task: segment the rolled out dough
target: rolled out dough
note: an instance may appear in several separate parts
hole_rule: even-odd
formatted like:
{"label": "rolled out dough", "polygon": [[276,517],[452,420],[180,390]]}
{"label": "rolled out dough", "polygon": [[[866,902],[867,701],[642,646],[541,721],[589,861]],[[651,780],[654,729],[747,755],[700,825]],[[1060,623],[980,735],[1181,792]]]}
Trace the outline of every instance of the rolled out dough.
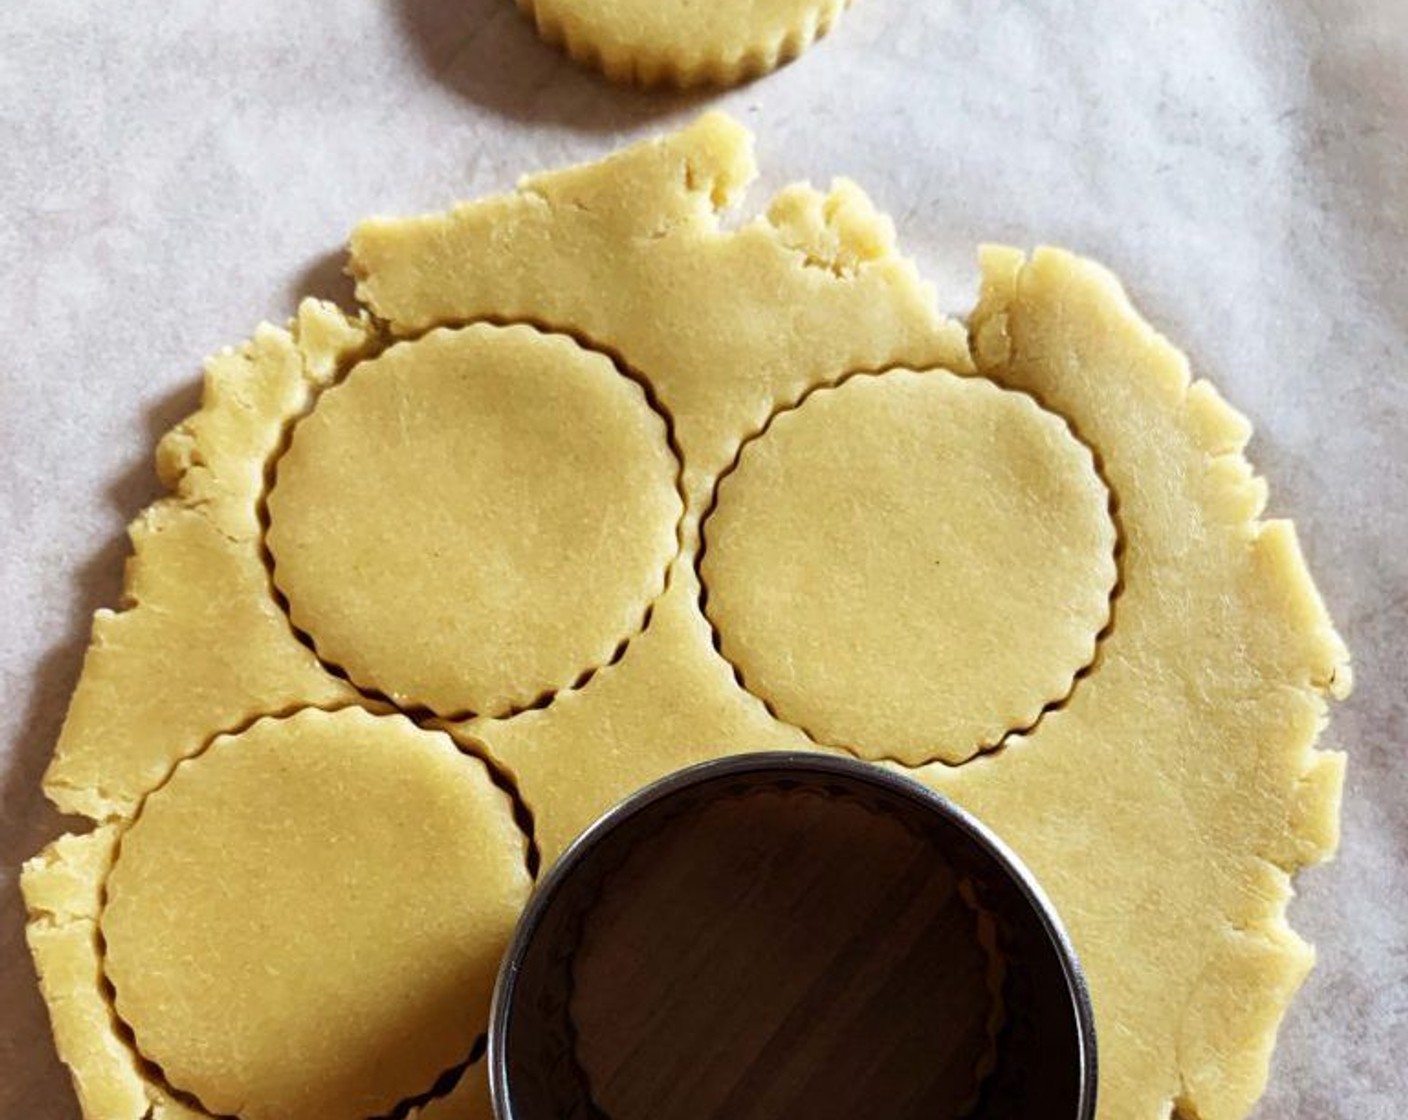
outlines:
{"label": "rolled out dough", "polygon": [[[353,233],[352,264],[369,317],[309,302],[289,330],[262,327],[251,344],[211,361],[202,409],[161,444],[158,463],[174,494],[138,518],[123,610],[102,613],[45,786],[55,802],[99,822],[91,835],[64,838],[25,867],[30,939],[62,1055],[90,1120],[191,1116],[152,1067],[137,1062],[107,1003],[98,930],[112,853],[149,793],[157,806],[240,741],[215,737],[302,706],[388,708],[328,670],[294,630],[270,583],[260,525],[264,486],[291,426],[331,384],[387,371],[387,344],[477,322],[532,324],[619,360],[671,423],[684,506],[664,583],[620,660],[528,711],[447,722],[445,730],[513,776],[547,861],[600,812],[645,782],[695,760],[774,747],[823,749],[739,684],[734,665],[716,650],[698,574],[701,520],[733,462],[740,487],[751,472],[746,444],[820,385],[884,383],[868,374],[905,366],[936,384],[967,376],[974,393],[1021,393],[1037,450],[1017,422],[970,473],[1020,511],[1048,451],[1055,506],[1072,506],[1039,530],[1054,549],[1051,584],[1029,601],[994,597],[953,595],[935,626],[975,630],[975,615],[1037,635],[1017,699],[945,715],[1004,724],[1057,697],[1034,730],[960,766],[937,749],[915,774],[980,814],[1035,870],[1066,920],[1090,976],[1101,1047],[1101,1120],[1244,1116],[1262,1089],[1276,1026],[1312,955],[1283,921],[1292,872],[1331,853],[1336,843],[1343,757],[1312,750],[1330,697],[1348,689],[1348,658],[1307,575],[1289,523],[1260,520],[1266,490],[1242,455],[1250,427],[1138,316],[1108,272],[1063,252],[987,251],[983,294],[968,331],[937,313],[931,290],[895,248],[893,229],[853,184],[783,190],[763,217],[726,231],[719,220],[755,173],[747,133],[712,114],[682,131],[586,166],[529,178],[514,193],[420,218],[370,220]],[[140,1042],[160,1027],[216,1039],[223,1026],[215,1003],[126,999],[162,980],[132,937],[118,956],[117,988]],[[268,843],[267,823],[231,804],[202,820],[247,873]],[[657,500],[632,523],[606,526],[638,566],[618,575],[640,597],[644,555],[660,558],[666,511]],[[273,1077],[254,1086],[257,1114],[365,1115],[335,1092],[311,1102]],[[464,822],[434,813],[410,776],[387,775],[399,804],[423,804],[426,850],[469,843]],[[459,557],[473,542],[469,525],[406,527],[402,546]],[[467,881],[454,903],[469,923],[504,920],[504,881],[491,889]],[[817,705],[856,704],[870,666],[840,658]],[[1112,621],[1085,676],[1069,687],[1109,606],[1111,523],[1122,543]],[[394,1061],[357,1091],[384,1101],[423,1090]],[[860,754],[892,733],[858,711],[834,733]],[[201,1083],[213,1103],[236,1108],[253,1067],[233,1064],[228,1084]],[[875,518],[875,559],[904,555],[902,518]],[[489,698],[534,693],[556,670],[534,680],[465,679]],[[872,611],[895,617],[913,601],[901,581],[873,588]],[[356,1029],[392,1038],[404,1026],[392,1003],[366,1012]],[[994,587],[1031,572],[1031,558],[993,556]],[[1110,500],[1091,482],[1091,464],[1057,432],[1058,418],[1091,450]],[[428,1111],[471,1115],[469,1079]],[[807,480],[782,475],[777,503],[805,503]],[[622,432],[603,437],[602,462],[632,461]],[[824,629],[799,601],[786,624],[802,635]],[[282,1018],[271,1000],[267,1030],[308,1029],[307,1017]],[[426,460],[426,486],[444,487],[455,464]],[[392,971],[443,966],[434,947],[417,962],[389,959]],[[425,885],[410,871],[395,898],[416,898]],[[502,845],[502,813],[475,842]],[[430,643],[416,672],[443,673]],[[883,447],[867,436],[866,455],[888,472]],[[955,570],[965,589],[979,586],[968,562]],[[170,859],[181,851],[175,832],[160,845]],[[408,604],[440,591],[408,587]],[[912,448],[913,423],[893,445]],[[352,812],[351,835],[372,823]]]}

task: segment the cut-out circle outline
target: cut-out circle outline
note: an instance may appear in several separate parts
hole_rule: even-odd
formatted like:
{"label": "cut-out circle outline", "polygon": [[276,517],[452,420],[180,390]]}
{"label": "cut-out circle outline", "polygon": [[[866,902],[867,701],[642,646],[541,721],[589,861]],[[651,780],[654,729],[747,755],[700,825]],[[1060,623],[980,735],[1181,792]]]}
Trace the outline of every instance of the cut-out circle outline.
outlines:
{"label": "cut-out circle outline", "polygon": [[[355,711],[376,720],[397,720],[423,734],[444,737],[463,762],[482,766],[492,786],[508,799],[511,819],[522,841],[523,866],[532,890],[538,879],[541,858],[535,834],[533,814],[512,776],[478,740],[438,721],[423,723],[396,709],[380,710],[354,702],[330,706],[298,705],[285,709],[260,713],[207,737],[197,750],[179,759],[142,797],[132,816],[122,821],[109,862],[99,881],[99,906],[93,925],[98,957],[98,993],[110,1015],[116,1039],[127,1049],[144,1079],[186,1109],[214,1120],[239,1120],[238,1116],[217,1112],[207,1107],[197,1094],[174,1083],[161,1063],[143,1050],[135,1027],[119,1010],[117,986],[108,972],[108,940],[102,923],[108,908],[108,881],[121,859],[124,840],[142,818],[149,799],[162,793],[181,769],[198,762],[223,744],[237,743],[243,735],[262,724],[281,724],[314,712],[332,716]],[[487,1034],[487,1024],[462,1055],[438,1072],[422,1090],[401,1097],[370,1120],[402,1120],[452,1091],[468,1069],[483,1058]]]}
{"label": "cut-out circle outline", "polygon": [[[283,435],[265,470],[265,482],[258,502],[261,556],[267,572],[270,592],[294,635],[313,653],[326,672],[346,682],[369,702],[385,704],[417,720],[458,722],[481,718],[496,721],[508,720],[526,712],[547,708],[560,695],[582,689],[600,671],[619,662],[631,644],[647,630],[656,603],[667,590],[670,572],[682,554],[688,502],[684,484],[684,457],[676,435],[674,419],[660,401],[652,384],[617,352],[575,332],[532,319],[479,317],[465,320],[444,322],[360,354],[329,384],[320,388],[308,408],[286,420]],[[326,394],[339,391],[358,371],[398,350],[437,336],[453,335],[481,327],[500,332],[529,332],[540,341],[566,342],[586,356],[604,360],[639,396],[639,402],[662,428],[664,445],[673,463],[671,482],[677,507],[672,527],[673,547],[654,568],[655,581],[642,598],[638,623],[614,638],[614,644],[604,657],[592,658],[572,675],[520,702],[480,709],[462,707],[446,710],[414,696],[397,698],[369,673],[356,675],[330,653],[311,630],[299,622],[296,604],[278,579],[279,564],[270,540],[273,523],[270,500],[278,484],[279,471],[303,421],[314,414]]]}
{"label": "cut-out circle outline", "polygon": [[[940,366],[914,367],[897,365],[874,369],[852,369],[833,379],[816,384],[792,401],[776,407],[761,425],[741,440],[729,464],[717,475],[699,521],[699,546],[693,560],[699,590],[698,607],[707,624],[715,652],[728,666],[738,686],[763,705],[773,719],[802,733],[815,747],[839,752],[870,762],[888,764],[910,770],[932,765],[956,769],[978,760],[999,755],[1013,739],[1033,733],[1048,715],[1067,707],[1081,683],[1098,668],[1104,643],[1114,631],[1118,602],[1124,591],[1125,535],[1120,516],[1118,494],[1108,478],[1099,449],[1082,436],[1073,420],[1024,389],[1016,388],[979,373],[963,373]],[[710,521],[719,506],[724,485],[739,470],[750,447],[768,437],[777,421],[803,409],[813,397],[835,392],[857,379],[880,380],[892,374],[928,375],[937,374],[986,385],[1000,393],[1027,399],[1041,414],[1055,419],[1089,458],[1088,465],[1106,496],[1105,510],[1112,532],[1112,580],[1106,591],[1106,612],[1104,620],[1091,634],[1090,652],[1073,670],[1063,691],[1035,706],[1030,718],[1011,725],[989,742],[979,743],[967,757],[953,761],[931,751],[924,759],[914,760],[889,751],[867,750],[841,738],[822,734],[810,722],[791,717],[774,698],[752,681],[738,660],[727,651],[722,627],[710,607],[711,598],[718,600],[705,573]]]}

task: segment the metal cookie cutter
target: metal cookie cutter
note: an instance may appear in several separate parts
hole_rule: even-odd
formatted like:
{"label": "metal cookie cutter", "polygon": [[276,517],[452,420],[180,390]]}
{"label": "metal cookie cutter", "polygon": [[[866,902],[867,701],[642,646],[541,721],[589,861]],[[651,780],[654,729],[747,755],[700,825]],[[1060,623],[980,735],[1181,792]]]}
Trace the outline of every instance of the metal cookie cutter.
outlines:
{"label": "metal cookie cutter", "polygon": [[[733,756],[682,770],[632,795],[601,817],[569,847],[543,879],[522,917],[497,978],[488,1039],[489,1079],[497,1120],[636,1120],[612,1111],[582,1061],[584,1043],[573,1007],[576,959],[593,912],[633,854],[671,851],[662,838],[675,823],[725,801],[766,793],[774,809],[790,797],[808,798],[808,828],[828,827],[824,804],[857,806],[932,846],[932,862],[947,864],[962,882],[964,896],[986,924],[989,950],[1000,960],[1000,1022],[973,1097],[951,1114],[994,1120],[1093,1120],[1098,1064],[1090,998],[1072,945],[1049,901],[1030,873],[994,834],[965,811],[910,778],[869,763],[819,754],[786,752]],[[690,1117],[770,1116],[772,1120],[791,1120],[796,1109],[764,1107],[759,1101],[782,1099],[755,1065],[735,1078],[729,1107],[650,1109],[652,1115]],[[726,998],[706,985],[665,988],[674,995],[651,1008],[647,1047],[671,1031],[672,1015],[696,1026],[710,1014],[698,1001]],[[844,1110],[859,1120],[947,1120],[944,1116],[887,1105],[879,1112],[870,1100]],[[739,899],[756,897],[766,851],[757,866],[733,865]],[[765,1043],[794,1066],[803,1059],[786,1045],[807,1027],[774,1030]],[[875,1035],[866,1034],[822,1050],[817,1054],[863,1052]],[[840,985],[856,988],[856,946],[850,945],[850,965],[833,967]],[[809,1118],[843,1108],[834,1094],[806,1112]],[[883,1056],[902,1048],[886,1035],[870,1050]],[[838,1006],[813,992],[810,1007],[837,1014]],[[952,945],[947,942],[912,960],[931,961]],[[708,955],[693,947],[694,968],[708,967]],[[898,1041],[924,1055],[921,1037]],[[870,1007],[870,1021],[900,1030]],[[825,878],[830,864],[806,869]],[[628,968],[622,972],[622,990],[631,987]],[[815,899],[810,891],[795,894],[796,899]],[[716,887],[720,869],[709,869]]]}

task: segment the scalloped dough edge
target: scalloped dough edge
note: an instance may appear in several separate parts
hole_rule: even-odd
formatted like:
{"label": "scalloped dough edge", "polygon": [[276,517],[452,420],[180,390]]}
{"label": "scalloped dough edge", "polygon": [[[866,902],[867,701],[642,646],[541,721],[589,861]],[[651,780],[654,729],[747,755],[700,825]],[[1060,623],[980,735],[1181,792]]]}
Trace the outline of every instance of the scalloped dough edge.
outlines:
{"label": "scalloped dough edge", "polygon": [[566,11],[550,11],[540,0],[516,0],[519,9],[532,21],[539,35],[578,63],[601,71],[610,81],[647,88],[666,87],[689,89],[703,86],[728,87],[758,78],[795,59],[816,41],[827,34],[852,0],[816,0],[801,20],[769,36],[744,41],[727,54],[715,55],[666,47],[656,52],[643,44],[605,43],[573,17],[570,2]]}
{"label": "scalloped dough edge", "polygon": [[[681,549],[682,520],[684,516],[683,461],[674,445],[669,416],[652,400],[646,381],[631,375],[615,358],[565,333],[518,321],[495,323],[481,320],[460,326],[438,326],[416,336],[397,339],[361,363],[337,384],[327,383],[310,409],[291,422],[286,442],[291,451],[300,421],[310,415],[324,394],[346,393],[350,383],[388,367],[377,363],[415,362],[411,347],[421,346],[430,351],[459,345],[469,336],[486,347],[533,345],[565,367],[578,366],[594,375],[603,362],[621,382],[632,408],[639,407],[659,428],[658,435],[672,466],[670,482],[677,506],[665,532],[659,534],[659,554],[650,580],[620,630],[605,635],[570,674],[554,680],[543,679],[535,692],[511,696],[508,689],[482,703],[458,707],[436,702],[416,691],[392,687],[391,681],[356,650],[332,648],[337,644],[319,640],[320,619],[308,612],[301,597],[282,584],[273,521],[265,539],[270,583],[282,599],[291,624],[305,636],[320,660],[365,695],[390,698],[399,711],[426,712],[443,721],[461,721],[474,718],[505,719],[548,704],[561,693],[579,690],[598,672],[621,660],[630,644],[644,632],[655,605],[666,590],[669,571]],[[273,464],[265,499],[271,511],[282,455]]]}
{"label": "scalloped dough edge", "polygon": [[[99,926],[106,883],[131,820],[109,820],[86,833],[62,835],[22,864],[19,883],[27,917],[26,938],[49,1015],[57,1054],[69,1072],[84,1120],[210,1120],[211,1115],[178,1099],[148,1073],[112,1003],[107,986]],[[402,714],[373,712],[356,705],[331,711],[315,708],[258,716],[246,726],[217,733],[196,754],[178,760],[171,773],[224,743],[234,742],[254,725],[318,717],[398,720],[433,738],[444,737],[445,747],[475,760],[493,777],[492,767],[444,727],[419,727]],[[471,1065],[450,1091],[411,1110],[407,1120],[492,1120],[484,1059]]]}
{"label": "scalloped dough edge", "polygon": [[[1064,708],[1098,659],[1100,646],[1111,629],[1121,584],[1120,556],[1121,540],[1113,493],[1102,473],[1096,453],[1076,432],[1066,416],[1048,409],[1029,392],[940,367],[921,371],[898,365],[887,370],[853,370],[835,382],[817,384],[796,401],[775,411],[763,427],[744,439],[730,465],[719,474],[700,528],[701,546],[693,561],[701,589],[700,609],[709,624],[718,654],[728,663],[740,688],[760,701],[774,720],[800,731],[817,746],[850,754],[864,761],[894,764],[908,771],[932,764],[959,768],[980,756],[997,752],[1013,737],[1033,733],[1047,713]],[[999,401],[1011,399],[1028,415],[1056,423],[1071,440],[1073,452],[1094,477],[1105,500],[1102,513],[1110,529],[1109,549],[1099,559],[1109,562],[1109,579],[1103,589],[1100,619],[1089,619],[1089,643],[1062,679],[1051,678],[1047,688],[1036,688],[1024,707],[1010,706],[1000,729],[988,731],[953,752],[936,743],[920,749],[881,751],[831,729],[819,729],[829,720],[784,709],[792,707],[746,667],[749,652],[735,647],[730,635],[734,622],[718,609],[718,595],[707,578],[709,523],[756,445],[779,426],[790,427],[807,404],[835,393],[851,393],[869,383],[932,377],[952,377],[960,392],[994,393]],[[790,188],[780,194],[768,217],[785,237],[793,233],[785,215],[792,202]],[[825,267],[833,271],[843,266],[846,237],[839,248],[833,247]],[[844,193],[823,199],[801,198],[802,204],[844,205]]]}

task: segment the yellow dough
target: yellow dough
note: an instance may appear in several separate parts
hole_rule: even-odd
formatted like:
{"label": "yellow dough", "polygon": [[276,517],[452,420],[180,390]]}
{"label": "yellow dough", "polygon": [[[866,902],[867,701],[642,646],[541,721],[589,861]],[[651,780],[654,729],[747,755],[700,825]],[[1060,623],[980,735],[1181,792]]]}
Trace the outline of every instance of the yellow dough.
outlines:
{"label": "yellow dough", "polygon": [[[1336,840],[1343,757],[1313,751],[1328,696],[1349,688],[1347,660],[1285,523],[1258,521],[1266,491],[1242,456],[1247,424],[1130,307],[1118,285],[1098,267],[1060,252],[989,251],[971,333],[937,313],[931,290],[896,250],[891,224],[845,181],[826,192],[788,187],[762,217],[725,230],[719,220],[755,173],[747,133],[717,114],[599,163],[527,179],[515,193],[458,207],[447,214],[365,222],[354,234],[352,268],[369,318],[309,302],[288,331],[267,328],[208,371],[203,410],[164,441],[158,459],[173,492],[134,525],[127,605],[102,613],[45,787],[61,806],[100,822],[92,835],[61,840],[25,867],[29,936],[62,1055],[89,1120],[186,1117],[197,1087],[135,1058],[124,1030],[182,1043],[203,1019],[160,985],[229,984],[235,973],[198,961],[194,980],[163,935],[129,937],[110,976],[96,936],[114,847],[145,798],[173,803],[256,730],[300,707],[389,707],[322,666],[279,603],[261,533],[266,477],[294,478],[292,452],[341,396],[357,423],[327,425],[391,478],[395,413],[379,429],[359,382],[393,384],[437,365],[420,359],[436,347],[504,335],[570,351],[565,386],[584,363],[622,394],[600,462],[641,466],[632,523],[602,521],[596,557],[630,625],[578,625],[579,602],[558,632],[543,604],[558,591],[521,606],[554,636],[510,672],[441,665],[402,643],[372,668],[419,674],[403,692],[430,705],[426,681],[450,681],[442,708],[483,713],[443,725],[515,781],[548,862],[602,810],[644,782],[702,758],[786,746],[820,748],[793,719],[859,753],[893,754],[874,715],[845,709],[878,679],[865,657],[836,656],[823,695],[798,691],[778,719],[737,680],[748,658],[778,659],[758,631],[759,653],[735,650],[741,628],[762,622],[740,596],[764,545],[740,536],[749,491],[767,485],[756,456],[825,405],[911,383],[993,403],[1012,413],[1000,436],[986,404],[956,428],[936,407],[931,447],[945,448],[984,495],[902,490],[906,471],[938,472],[941,461],[914,457],[921,412],[897,416],[892,457],[849,408],[815,431],[836,438],[836,471],[852,456],[899,503],[861,540],[836,542],[860,561],[892,564],[928,541],[924,512],[987,519],[973,534],[1033,515],[1031,486],[1047,496],[1031,545],[1046,541],[1050,581],[1029,585],[1030,553],[997,554],[983,596],[976,557],[948,567],[952,584],[916,601],[915,585],[896,578],[865,587],[871,642],[917,602],[950,604],[938,628],[1027,634],[1032,643],[1020,677],[980,682],[961,712],[942,707],[922,681],[912,686],[909,757],[935,760],[913,772],[977,812],[1032,865],[1069,924],[1092,984],[1101,1045],[1101,1120],[1165,1120],[1175,1104],[1186,1116],[1245,1116],[1264,1082],[1276,1024],[1310,962],[1310,950],[1284,924],[1292,871],[1331,852]],[[430,507],[457,487],[457,443],[409,440],[425,484],[376,495],[370,468],[307,455],[299,471],[317,469],[356,483],[333,502],[401,514]],[[367,551],[368,564],[445,557],[439,587],[404,587],[405,610],[454,591],[484,525],[419,518]],[[362,1120],[376,1111],[327,1083],[318,1095],[232,1061],[224,1071],[258,1080],[245,1095],[205,1101],[247,1117],[306,1114]],[[426,1079],[391,1062],[371,1066],[357,1100],[418,1098],[439,1072],[468,1056],[464,1031],[428,1035],[416,1054],[436,1069]],[[233,801],[200,820],[239,866],[269,847],[268,822]],[[776,459],[776,494],[755,496],[759,509],[825,507],[817,479],[786,474],[793,451]],[[465,931],[504,921],[505,884],[439,900],[464,915]],[[780,622],[802,643],[824,633],[843,653],[852,637],[799,600]],[[477,1066],[445,1098],[423,1105],[425,1115],[473,1116],[484,1104]],[[515,421],[557,431],[568,396],[541,389],[541,416],[507,390]],[[434,817],[410,756],[369,798],[412,796]],[[452,952],[408,959],[378,945],[381,977],[451,967]],[[391,1000],[353,1025],[395,1046],[405,1008]],[[482,436],[489,420],[420,399],[421,416]],[[312,1017],[268,1002],[270,1038],[308,1030]],[[680,478],[631,380],[669,422]],[[430,734],[439,756],[489,789],[478,765]],[[365,626],[397,617],[377,602],[334,622]],[[277,769],[247,783],[250,805],[279,793]],[[1001,749],[952,765],[1047,709],[1027,735],[1007,736]],[[403,637],[461,624],[460,617],[407,619]],[[409,870],[391,898],[429,898],[424,877]],[[137,924],[174,922],[179,907],[130,909]],[[271,547],[299,516],[273,503]],[[284,874],[339,873],[314,859],[290,861]],[[423,742],[399,717],[355,716]],[[808,571],[845,577],[833,556],[811,557]],[[477,839],[508,838],[503,807]],[[285,588],[295,617],[312,602],[292,581]],[[467,648],[489,650],[496,636],[464,629]],[[283,913],[294,937],[310,935],[295,907]],[[321,643],[328,618],[306,621],[308,642]],[[557,463],[525,469],[554,486]],[[540,698],[543,706],[513,714],[497,709]],[[597,495],[610,479],[567,482]],[[152,851],[181,855],[173,835]],[[349,829],[373,828],[369,817],[349,817]]]}
{"label": "yellow dough", "polygon": [[83,1116],[120,1120],[189,1120],[206,1116],[174,1097],[169,1089],[150,1076],[124,1037],[115,1029],[112,1010],[103,993],[104,978],[97,924],[102,908],[103,884],[111,865],[122,826],[108,823],[85,835],[63,837],[24,865],[21,884],[29,920],[25,934],[39,973],[40,988],[48,1005],[59,1055],[70,1069]]}
{"label": "yellow dough", "polygon": [[765,73],[794,58],[829,29],[851,0],[711,0],[707,4],[683,0],[517,0],[520,8],[533,19],[542,37],[566,50],[575,60],[599,68],[612,80],[650,86],[665,83],[686,87],[704,84],[731,85]]}
{"label": "yellow dough", "polygon": [[258,1120],[376,1116],[431,1088],[438,1076],[467,1057],[485,1026],[497,962],[530,887],[524,837],[516,828],[509,797],[493,785],[483,763],[463,755],[443,733],[422,731],[401,716],[375,716],[353,707],[333,714],[311,709],[284,720],[262,720],[238,736],[218,738],[204,754],[179,766],[125,831],[108,878],[101,928],[118,1015],[132,1028],[138,1050],[160,1068],[171,1085],[193,1095],[209,1112]]}
{"label": "yellow dough", "polygon": [[462,205],[449,213],[406,219],[365,221],[353,232],[351,270],[359,279],[358,296],[399,335],[418,335],[444,324],[487,319],[531,322],[566,331],[592,347],[616,355],[651,386],[683,453],[688,525],[693,523],[718,473],[730,462],[744,436],[760,430],[777,408],[796,402],[808,389],[852,372],[898,364],[972,369],[962,328],[937,314],[932,290],[896,251],[893,226],[852,182],[838,181],[826,195],[803,186],[788,187],[771,202],[767,215],[725,232],[719,220],[756,174],[750,136],[727,116],[708,114],[685,131],[619,152],[600,163],[527,178],[513,194]]}
{"label": "yellow dough", "polygon": [[269,498],[268,548],[294,623],[311,635],[322,656],[403,707],[427,707],[441,714],[507,714],[585,679],[641,629],[676,547],[678,465],[668,447],[665,422],[651,410],[641,389],[600,356],[559,335],[481,324],[396,345],[322,395],[311,415],[297,424]]}
{"label": "yellow dough", "polygon": [[1091,660],[1116,576],[1109,499],[1090,455],[1059,418],[1044,412],[1027,396],[950,374],[896,371],[813,393],[798,409],[780,414],[721,483],[716,506],[705,523],[701,571],[722,651],[740,671],[742,681],[783,719],[807,729],[814,739],[876,759],[892,757],[913,765],[937,759],[956,764],[1034,722],[1044,707],[1067,696],[1076,673]]}
{"label": "yellow dough", "polygon": [[246,346],[224,352],[208,362],[202,409],[164,438],[157,450],[157,472],[175,494],[144,511],[129,529],[135,554],[127,562],[123,610],[97,612],[84,665],[43,786],[60,810],[100,819],[129,816],[145,793],[161,782],[178,759],[196,753],[215,733],[239,727],[258,714],[351,701],[356,692],[321,668],[315,656],[298,641],[268,590],[258,510],[266,466],[280,444],[286,419],[302,411],[344,362],[369,345],[369,328],[324,304],[308,300],[289,331],[266,326]]}
{"label": "yellow dough", "polygon": [[1277,1023],[1314,956],[1284,922],[1292,871],[1325,857],[1336,845],[1344,757],[1311,749],[1326,717],[1326,694],[1343,695],[1350,683],[1347,655],[1308,576],[1289,522],[1259,520],[1267,492],[1242,455],[1251,427],[1205,381],[1191,381],[1186,359],[1142,321],[1105,270],[1060,251],[1044,250],[1028,261],[1011,249],[984,253],[984,294],[971,323],[979,370],[1000,384],[1032,393],[1061,415],[1096,449],[1116,499],[1124,545],[1121,595],[1094,670],[1029,739],[957,770],[931,768],[923,777],[971,808],[1011,844],[1035,872],[1070,927],[1090,979],[1100,1045],[1102,1117],[1165,1118],[1173,1101],[1185,1117],[1242,1117],[1262,1092]]}

